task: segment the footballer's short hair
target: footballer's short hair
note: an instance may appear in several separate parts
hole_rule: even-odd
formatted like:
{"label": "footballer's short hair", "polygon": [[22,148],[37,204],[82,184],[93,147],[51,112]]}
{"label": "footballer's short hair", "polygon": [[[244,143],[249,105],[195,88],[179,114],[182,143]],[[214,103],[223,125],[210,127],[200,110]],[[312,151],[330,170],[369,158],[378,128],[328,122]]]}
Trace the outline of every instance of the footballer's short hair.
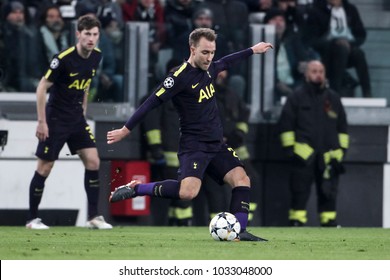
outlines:
{"label": "footballer's short hair", "polygon": [[190,33],[189,38],[189,46],[194,46],[195,48],[198,44],[201,38],[203,38],[203,37],[209,41],[213,42],[216,41],[217,37],[217,35],[214,30],[213,30],[209,28],[197,28]]}
{"label": "footballer's short hair", "polygon": [[80,32],[84,30],[89,30],[95,27],[98,27],[99,31],[101,28],[101,24],[99,20],[95,15],[91,14],[87,14],[80,17],[79,18],[77,24],[77,30]]}

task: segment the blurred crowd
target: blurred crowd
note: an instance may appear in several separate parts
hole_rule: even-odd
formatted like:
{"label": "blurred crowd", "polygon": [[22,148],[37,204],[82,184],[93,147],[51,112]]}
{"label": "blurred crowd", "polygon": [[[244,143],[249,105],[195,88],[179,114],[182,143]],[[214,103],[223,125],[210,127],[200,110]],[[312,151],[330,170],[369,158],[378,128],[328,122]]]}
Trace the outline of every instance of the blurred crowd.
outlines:
{"label": "blurred crowd", "polygon": [[[77,0],[10,0],[1,2],[0,41],[0,92],[33,92],[54,54],[72,45],[74,41],[74,31],[71,23],[80,16],[89,13],[95,14],[103,24],[99,46],[103,54],[103,61],[97,77],[92,86],[90,101],[101,102],[122,102],[124,98],[124,30],[126,22],[133,21],[149,22],[149,86],[153,87],[165,77],[158,72],[167,67],[160,62],[179,63],[187,58],[189,53],[188,36],[193,29],[199,27],[210,27],[218,32],[218,50],[215,59],[248,46],[249,25],[253,23],[274,25],[276,34],[275,43],[275,99],[286,96],[302,83],[307,62],[313,59],[321,59],[327,69],[329,85],[342,96],[354,96],[356,87],[360,86],[364,97],[371,97],[370,78],[366,59],[361,47],[366,38],[366,31],[357,8],[347,0]],[[247,96],[247,87],[248,68],[244,64],[229,72],[229,84],[238,91],[239,96]],[[356,70],[356,75],[351,75],[351,69]]]}

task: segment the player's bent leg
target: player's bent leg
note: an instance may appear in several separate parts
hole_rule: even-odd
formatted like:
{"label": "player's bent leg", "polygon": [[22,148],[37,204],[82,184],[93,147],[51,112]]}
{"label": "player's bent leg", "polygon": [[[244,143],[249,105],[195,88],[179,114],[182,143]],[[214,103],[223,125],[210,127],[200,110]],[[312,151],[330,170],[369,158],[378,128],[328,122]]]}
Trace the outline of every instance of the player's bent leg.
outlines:
{"label": "player's bent leg", "polygon": [[187,200],[191,200],[197,196],[200,190],[201,184],[202,183],[200,179],[196,177],[186,177],[181,181],[179,195],[180,199]]}
{"label": "player's bent leg", "polygon": [[233,188],[232,193],[230,209],[230,212],[235,215],[241,226],[241,231],[239,235],[240,241],[268,241],[268,240],[254,235],[248,232],[246,228],[247,228],[248,221],[250,196],[249,195],[249,188],[244,186],[241,186]]}
{"label": "player's bent leg", "polygon": [[250,180],[245,171],[242,167],[236,167],[228,172],[225,176],[224,181],[228,183],[233,187],[231,200],[230,211],[233,215],[234,214],[240,223],[241,227],[241,231],[239,235],[239,241],[253,241],[257,242],[268,241],[268,240],[254,235],[248,232],[246,229],[248,222],[249,209],[250,201]]}
{"label": "player's bent leg", "polygon": [[132,198],[138,196],[151,196],[172,199],[179,199],[180,182],[176,180],[166,180],[157,182],[145,183],[141,183],[140,181],[134,180],[127,184],[119,187],[114,190],[111,194],[109,199],[110,203]]}
{"label": "player's bent leg", "polygon": [[250,187],[250,179],[247,174],[244,168],[240,166],[238,166],[227,172],[223,179],[224,181],[225,182],[231,186],[231,187],[244,186]]}

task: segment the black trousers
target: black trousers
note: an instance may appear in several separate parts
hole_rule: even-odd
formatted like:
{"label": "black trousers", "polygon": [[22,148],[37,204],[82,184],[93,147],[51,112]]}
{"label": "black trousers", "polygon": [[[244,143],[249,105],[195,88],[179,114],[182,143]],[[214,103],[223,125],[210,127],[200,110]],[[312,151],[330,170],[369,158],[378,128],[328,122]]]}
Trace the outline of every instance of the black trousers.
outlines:
{"label": "black trousers", "polygon": [[298,210],[306,210],[307,203],[310,196],[312,183],[315,183],[317,194],[317,203],[318,213],[325,212],[336,211],[336,204],[339,176],[335,175],[328,179],[324,179],[323,175],[324,173],[324,169],[318,161],[314,161],[308,164],[304,164],[298,160],[293,160],[292,165],[292,171],[290,179],[291,203],[291,209]]}
{"label": "black trousers", "polygon": [[339,40],[333,40],[318,47],[317,50],[320,54],[323,62],[324,63],[331,88],[340,94],[343,89],[343,82],[346,70],[351,67],[355,68],[364,97],[371,97],[371,85],[367,62],[365,54],[361,48],[350,43],[348,48],[345,44],[341,44]]}

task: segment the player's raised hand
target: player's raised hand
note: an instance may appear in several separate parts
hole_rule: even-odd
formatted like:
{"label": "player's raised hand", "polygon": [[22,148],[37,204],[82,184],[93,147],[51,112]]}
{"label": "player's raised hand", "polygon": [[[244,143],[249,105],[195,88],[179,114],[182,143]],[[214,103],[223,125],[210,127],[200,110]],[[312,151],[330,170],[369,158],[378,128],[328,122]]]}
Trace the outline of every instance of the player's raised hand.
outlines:
{"label": "player's raised hand", "polygon": [[130,130],[124,126],[120,129],[118,129],[112,130],[107,132],[107,144],[112,144],[120,141],[125,137],[130,134]]}
{"label": "player's raised hand", "polygon": [[263,42],[259,42],[259,43],[251,47],[255,55],[256,54],[264,53],[269,49],[273,49],[273,45],[271,43]]}

